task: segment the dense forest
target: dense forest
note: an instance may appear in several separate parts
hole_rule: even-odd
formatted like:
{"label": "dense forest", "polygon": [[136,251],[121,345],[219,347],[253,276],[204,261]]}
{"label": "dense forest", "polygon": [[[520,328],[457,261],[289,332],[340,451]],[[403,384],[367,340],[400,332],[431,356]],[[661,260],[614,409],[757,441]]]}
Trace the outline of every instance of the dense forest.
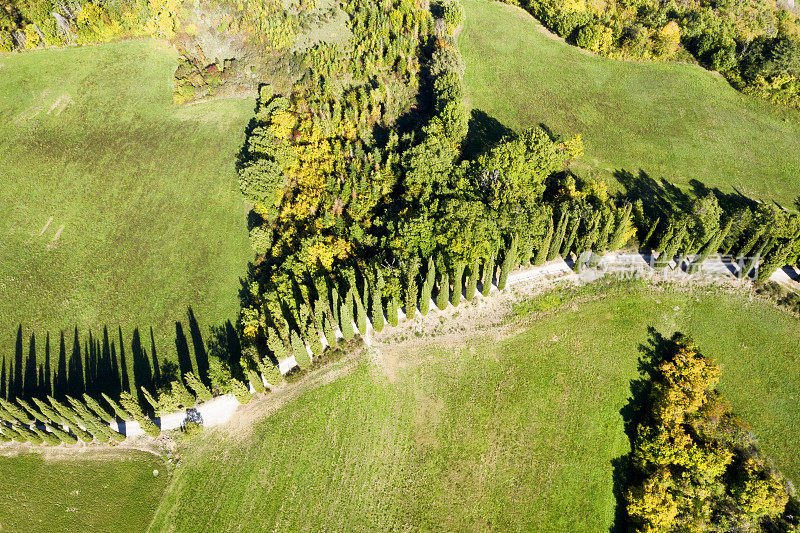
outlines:
{"label": "dense forest", "polygon": [[746,2],[723,0],[691,0],[686,2],[645,0],[615,0],[599,2],[583,0],[506,0],[528,10],[554,32],[581,47],[611,58],[659,60],[696,60],[706,67],[721,73],[739,90],[780,104],[800,108],[800,19],[794,1],[758,0]]}

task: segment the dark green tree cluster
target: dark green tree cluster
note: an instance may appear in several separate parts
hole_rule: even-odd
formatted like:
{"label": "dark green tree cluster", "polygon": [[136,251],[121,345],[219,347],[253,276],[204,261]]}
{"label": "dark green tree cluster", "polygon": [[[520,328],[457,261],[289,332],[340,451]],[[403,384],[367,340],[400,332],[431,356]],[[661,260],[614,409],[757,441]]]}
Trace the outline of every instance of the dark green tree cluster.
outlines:
{"label": "dark green tree cluster", "polygon": [[760,203],[739,195],[727,195],[717,191],[702,191],[692,196],[669,185],[662,185],[657,201],[648,193],[643,194],[635,188],[642,187],[651,190],[658,185],[651,181],[628,190],[632,197],[641,196],[652,198],[646,203],[639,201],[634,202],[634,223],[643,249],[650,250],[657,258],[657,264],[662,268],[686,265],[690,272],[697,271],[701,263],[711,255],[721,254],[740,266],[739,275],[756,277],[760,281],[765,281],[780,267],[797,264],[800,259],[800,216],[777,205]]}
{"label": "dark green tree cluster", "polygon": [[721,371],[713,362],[702,355],[692,341],[679,333],[669,339],[657,338],[644,361],[644,379],[635,389],[641,402],[632,439],[628,485],[624,493],[625,507],[630,531],[743,531],[764,532],[795,531],[798,519],[798,500],[793,488],[760,451],[753,436],[715,388]]}
{"label": "dark green tree cluster", "polygon": [[800,107],[800,21],[796,12],[784,5],[766,0],[755,0],[751,2],[706,2],[698,0],[678,2],[611,0],[600,4],[581,1],[541,0],[523,0],[521,4],[553,31],[577,45],[612,58],[626,58],[664,60],[685,58],[689,53],[708,68],[722,73],[740,90],[784,105]]}

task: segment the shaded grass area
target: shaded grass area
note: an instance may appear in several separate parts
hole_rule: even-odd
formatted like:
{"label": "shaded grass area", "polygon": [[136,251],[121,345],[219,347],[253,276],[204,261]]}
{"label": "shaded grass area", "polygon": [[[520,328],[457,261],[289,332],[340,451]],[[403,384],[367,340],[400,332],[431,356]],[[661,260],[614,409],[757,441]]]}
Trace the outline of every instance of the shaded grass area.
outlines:
{"label": "shaded grass area", "polygon": [[464,0],[466,23],[458,42],[467,66],[465,79],[470,106],[509,127],[520,129],[543,124],[554,133],[569,137],[582,133],[586,152],[579,169],[590,169],[608,177],[620,169],[636,175],[640,170],[655,179],[665,178],[683,187],[693,178],[729,193],[734,186],[746,194],[769,201],[774,199],[788,207],[800,193],[800,113],[748,97],[734,90],[724,79],[697,66],[673,63],[616,61],[594,56],[547,34],[537,20],[519,8],[484,0]]}
{"label": "shaded grass area", "polygon": [[208,531],[233,530],[251,523],[278,530],[449,530],[607,531],[615,520],[614,462],[630,450],[620,412],[628,402],[630,381],[638,377],[639,345],[648,342],[648,325],[668,334],[677,329],[693,335],[706,354],[717,359],[723,369],[721,388],[761,441],[761,446],[789,478],[800,479],[800,438],[795,429],[800,423],[800,368],[796,362],[800,341],[797,319],[763,302],[732,295],[679,293],[637,289],[584,303],[563,305],[558,312],[518,319],[511,335],[500,340],[483,335],[447,340],[448,344],[425,341],[381,348],[388,359],[389,377],[368,362],[349,376],[309,392],[253,427],[252,432],[232,437],[213,431],[186,454],[154,519],[152,530]]}
{"label": "shaded grass area", "polygon": [[174,357],[175,321],[185,320],[190,305],[204,329],[235,317],[238,307],[237,290],[251,253],[247,240],[246,209],[238,190],[233,162],[254,106],[250,100],[220,100],[177,108],[172,103],[172,75],[176,67],[176,54],[166,43],[154,41],[128,42],[0,56],[0,188],[0,240],[0,355],[11,356],[18,323],[23,325],[26,341],[32,330],[41,342],[47,329],[53,335],[77,326],[84,336],[91,327],[97,338],[105,324],[113,334],[119,325],[128,340],[134,327],[141,327],[145,336],[152,325],[159,355]]}
{"label": "shaded grass area", "polygon": [[[29,453],[11,457],[0,457],[0,470],[3,474],[3,482],[0,486],[0,525],[3,531],[16,532],[73,532],[77,531],[116,532],[145,531],[161,498],[168,476],[164,462],[155,456],[146,452],[109,450],[105,452],[95,451],[85,457],[44,459],[39,453]],[[159,470],[159,475],[154,477],[153,470]]]}

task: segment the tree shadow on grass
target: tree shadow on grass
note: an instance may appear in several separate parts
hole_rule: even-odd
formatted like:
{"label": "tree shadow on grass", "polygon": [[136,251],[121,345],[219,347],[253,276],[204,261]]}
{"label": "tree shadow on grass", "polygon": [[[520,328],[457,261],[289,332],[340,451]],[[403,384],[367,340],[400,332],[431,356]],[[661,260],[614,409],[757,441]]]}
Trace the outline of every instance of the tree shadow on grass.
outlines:
{"label": "tree shadow on grass", "polygon": [[[98,400],[103,393],[116,400],[124,390],[138,397],[142,405],[147,405],[141,388],[155,395],[161,387],[166,387],[187,372],[192,371],[209,385],[209,354],[229,362],[234,376],[242,379],[242,372],[238,370],[241,351],[238,334],[230,320],[211,329],[207,347],[193,309],[187,311],[191,341],[187,339],[181,322],[176,322],[175,355],[163,357],[157,356],[154,330],[150,327],[148,344],[137,327],[126,337],[118,326],[118,339],[109,337],[108,327],[104,325],[101,336],[91,331],[81,331],[76,327],[72,336],[72,349],[69,351],[67,332],[61,330],[57,359],[51,361],[50,334],[39,335],[39,347],[34,332],[30,333],[26,344],[22,325],[17,327],[14,355],[0,354],[0,397],[10,400],[21,398],[29,401],[34,398],[43,399],[50,396],[63,401],[67,395],[77,399],[85,393]],[[27,354],[24,349],[27,343]]]}
{"label": "tree shadow on grass", "polygon": [[[647,403],[650,396],[652,377],[655,373],[658,364],[677,348],[674,341],[661,335],[653,326],[648,326],[648,339],[637,347],[641,355],[638,360],[639,377],[630,381],[630,396],[627,403],[620,411],[623,420],[624,431],[632,447],[639,425],[645,421]],[[621,533],[627,531],[629,526],[626,508],[625,492],[627,488],[640,482],[639,475],[633,467],[632,462],[632,451],[611,460],[613,487],[613,493],[616,500],[615,520],[609,531],[613,533]]]}
{"label": "tree shadow on grass", "polygon": [[473,109],[468,124],[468,132],[466,137],[462,144],[462,151],[464,160],[470,160],[476,157],[499,142],[505,136],[515,132],[503,124],[483,111],[477,109]]}

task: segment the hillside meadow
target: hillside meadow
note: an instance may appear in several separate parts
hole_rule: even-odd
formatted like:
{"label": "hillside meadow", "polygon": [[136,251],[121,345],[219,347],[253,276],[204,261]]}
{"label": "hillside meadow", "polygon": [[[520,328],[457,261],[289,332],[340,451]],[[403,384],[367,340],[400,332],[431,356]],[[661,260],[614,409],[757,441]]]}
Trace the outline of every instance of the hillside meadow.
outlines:
{"label": "hillside meadow", "polygon": [[586,153],[576,168],[586,172],[596,172],[614,184],[614,174],[620,170],[639,177],[640,171],[654,179],[664,178],[685,188],[693,179],[731,193],[734,187],[745,194],[768,201],[775,200],[789,208],[800,193],[800,113],[745,96],[731,87],[724,78],[698,66],[680,63],[619,61],[595,56],[551,35],[538,21],[520,8],[488,0],[463,0],[467,18],[458,42],[466,64],[465,81],[468,103],[494,131],[502,131],[498,124],[518,130],[541,124],[554,133],[568,138],[581,133]]}
{"label": "hillside meadow", "polygon": [[143,40],[0,56],[0,199],[0,354],[11,357],[18,324],[23,327],[26,350],[30,333],[36,332],[41,355],[44,333],[77,328],[85,336],[91,328],[96,337],[106,325],[113,334],[120,325],[128,343],[133,327],[141,327],[145,338],[152,325],[160,356],[174,353],[175,321],[185,321],[190,306],[204,329],[235,317],[238,311],[237,289],[251,254],[247,236],[246,207],[238,190],[234,161],[254,106],[250,99],[226,99],[177,108],[172,102],[172,77],[176,64],[176,52],[162,41]]}
{"label": "hillside meadow", "polygon": [[[648,345],[648,325],[667,335],[678,329],[694,336],[704,352],[722,366],[721,390],[754,431],[762,447],[790,479],[800,479],[800,437],[794,429],[800,422],[800,371],[796,361],[800,339],[796,319],[763,302],[740,296],[638,289],[579,304],[566,303],[555,312],[517,318],[498,338],[489,333],[382,345],[383,368],[367,359],[349,375],[310,391],[248,428],[210,431],[186,451],[157,512],[150,531],[221,531],[262,524],[276,530],[451,530],[609,531],[615,516],[614,461],[630,449],[620,412],[628,402],[630,381],[638,377],[639,346]],[[249,418],[257,417],[257,407],[249,406]]]}

